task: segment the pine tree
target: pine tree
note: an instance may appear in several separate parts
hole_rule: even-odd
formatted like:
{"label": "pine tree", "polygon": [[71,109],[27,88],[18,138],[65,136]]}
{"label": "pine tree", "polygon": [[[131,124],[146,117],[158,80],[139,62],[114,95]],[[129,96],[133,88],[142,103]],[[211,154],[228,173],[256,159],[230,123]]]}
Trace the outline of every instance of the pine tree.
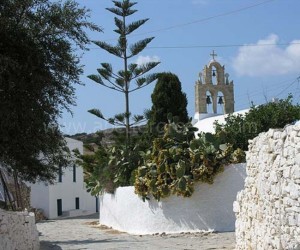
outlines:
{"label": "pine tree", "polygon": [[[100,110],[96,109],[89,110],[89,112],[105,120],[114,125],[126,126],[126,144],[128,145],[130,141],[130,128],[142,121],[144,117],[141,115],[137,115],[133,116],[133,122],[131,123],[130,118],[131,116],[129,102],[129,94],[148,85],[157,79],[157,74],[149,74],[145,76],[145,74],[158,65],[160,62],[149,62],[142,65],[139,65],[135,63],[130,63],[130,60],[141,52],[154,38],[154,37],[143,39],[131,45],[128,44],[128,36],[148,21],[148,19],[144,19],[132,22],[128,24],[126,23],[127,17],[133,14],[138,10],[131,9],[137,2],[130,2],[130,0],[125,0],[121,1],[113,1],[115,8],[107,8],[107,10],[118,16],[114,18],[116,29],[114,30],[119,36],[118,43],[114,46],[102,41],[95,41],[94,43],[102,49],[123,60],[124,66],[122,69],[117,72],[114,71],[112,65],[108,63],[101,63],[101,68],[97,69],[99,74],[87,76],[92,80],[106,87],[124,94],[125,100],[125,112],[108,119],[104,117]],[[130,89],[130,83],[135,80],[136,85]]]}
{"label": "pine tree", "polygon": [[153,104],[149,114],[149,122],[152,127],[160,129],[156,126],[168,123],[168,116],[170,113],[173,117],[177,117],[177,122],[187,123],[189,120],[187,110],[187,101],[186,94],[182,92],[180,79],[174,74],[165,72],[158,74],[158,80],[151,96],[152,102]]}

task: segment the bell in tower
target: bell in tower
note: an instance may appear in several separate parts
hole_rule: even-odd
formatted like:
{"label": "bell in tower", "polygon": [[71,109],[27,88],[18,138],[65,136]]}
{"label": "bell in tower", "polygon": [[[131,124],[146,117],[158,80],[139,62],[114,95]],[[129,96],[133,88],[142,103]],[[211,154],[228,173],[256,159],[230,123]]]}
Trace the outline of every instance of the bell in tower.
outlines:
{"label": "bell in tower", "polygon": [[[214,50],[211,55],[212,59],[209,64],[204,66],[202,73],[199,73],[199,78],[196,82],[195,87],[195,119],[199,120],[208,117],[224,114],[233,113],[234,111],[234,88],[233,81],[229,81],[229,74],[225,72],[225,66],[221,66],[219,62],[217,62],[215,58],[217,55]],[[208,105],[212,105],[212,111],[208,113]],[[207,96],[208,91],[211,95]]]}

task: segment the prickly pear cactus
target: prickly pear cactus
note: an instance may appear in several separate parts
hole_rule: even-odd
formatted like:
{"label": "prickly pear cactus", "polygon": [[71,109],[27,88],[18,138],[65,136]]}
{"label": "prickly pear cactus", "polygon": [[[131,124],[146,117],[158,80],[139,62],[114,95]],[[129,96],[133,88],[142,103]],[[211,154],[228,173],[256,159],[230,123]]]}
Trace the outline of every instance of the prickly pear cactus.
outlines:
{"label": "prickly pear cactus", "polygon": [[194,182],[199,181],[209,183],[213,183],[214,176],[223,170],[226,165],[241,159],[242,152],[238,151],[234,151],[234,157],[232,156],[233,152],[231,145],[221,144],[221,140],[217,136],[210,133],[202,133],[198,139],[191,139],[191,134],[196,131],[190,124],[178,127],[175,123],[170,123],[164,126],[164,136],[161,138],[157,138],[153,141],[152,150],[143,154],[144,163],[137,169],[135,179],[135,192],[143,198],[143,200],[148,199],[150,195],[159,200],[172,194],[179,195],[185,197],[190,197],[194,190]]}

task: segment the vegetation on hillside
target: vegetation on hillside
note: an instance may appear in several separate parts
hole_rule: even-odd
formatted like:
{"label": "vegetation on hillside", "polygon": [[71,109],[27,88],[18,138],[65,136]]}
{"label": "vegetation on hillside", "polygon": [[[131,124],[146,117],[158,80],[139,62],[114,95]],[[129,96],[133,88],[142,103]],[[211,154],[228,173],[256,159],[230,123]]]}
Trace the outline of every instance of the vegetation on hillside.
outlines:
{"label": "vegetation on hillside", "polygon": [[[96,164],[94,170],[98,171],[91,180],[95,179],[98,183],[96,187],[92,180],[88,185],[92,188],[94,184],[96,193],[106,191],[113,192],[115,188],[124,185],[135,185],[135,192],[145,200],[151,195],[159,200],[172,194],[188,197],[192,195],[194,188],[194,183],[198,181],[209,183],[213,183],[214,177],[228,165],[232,163],[236,163],[245,162],[245,154],[248,144],[248,139],[252,139],[260,132],[267,131],[270,127],[277,128],[282,127],[299,119],[300,110],[299,105],[293,105],[291,95],[286,100],[280,100],[276,103],[270,103],[251,108],[248,114],[244,116],[240,115],[229,115],[226,119],[227,123],[223,125],[216,124],[216,134],[206,133],[200,133],[198,139],[193,138],[196,131],[189,122],[185,124],[176,122],[170,114],[168,120],[163,129],[165,134],[154,137],[148,136],[148,130],[143,130],[143,133],[137,135],[135,142],[136,146],[131,155],[131,161],[132,165],[125,161],[120,147],[115,147],[105,150],[111,150],[115,153],[109,152],[103,156],[103,148],[93,156],[84,156],[91,160],[89,164]],[[246,128],[249,133],[244,133]],[[105,161],[101,158],[105,156]],[[126,181],[123,180],[126,175]]]}

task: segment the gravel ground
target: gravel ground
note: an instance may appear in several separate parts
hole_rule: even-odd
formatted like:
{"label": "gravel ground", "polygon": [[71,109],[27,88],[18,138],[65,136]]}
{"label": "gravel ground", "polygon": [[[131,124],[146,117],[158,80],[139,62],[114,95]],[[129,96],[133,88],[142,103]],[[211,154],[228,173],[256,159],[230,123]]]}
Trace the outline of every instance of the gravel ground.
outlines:
{"label": "gravel ground", "polygon": [[234,249],[235,240],[233,232],[225,233],[194,233],[170,234],[148,235],[138,236],[140,235],[131,235],[124,233],[99,225],[98,222],[99,214],[93,214],[93,215],[81,217],[45,221],[37,223],[37,227],[40,233],[41,250],[74,249],[92,249],[90,250],[107,249],[111,250],[128,249],[139,250],[149,249],[153,250],[160,249],[204,250],[213,249]]}

